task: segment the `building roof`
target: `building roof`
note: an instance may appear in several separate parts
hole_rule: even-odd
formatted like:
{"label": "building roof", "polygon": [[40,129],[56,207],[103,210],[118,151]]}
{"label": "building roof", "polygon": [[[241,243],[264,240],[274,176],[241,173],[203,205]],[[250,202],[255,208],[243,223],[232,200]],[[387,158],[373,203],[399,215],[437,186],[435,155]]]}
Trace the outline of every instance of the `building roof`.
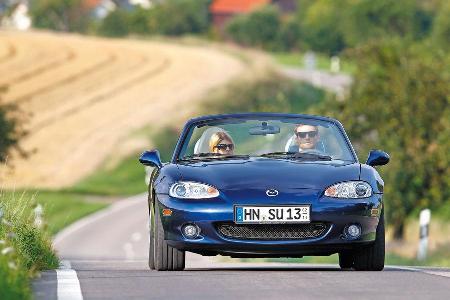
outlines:
{"label": "building roof", "polygon": [[249,12],[261,6],[271,3],[271,0],[214,0],[210,7],[210,11],[213,13],[244,13]]}

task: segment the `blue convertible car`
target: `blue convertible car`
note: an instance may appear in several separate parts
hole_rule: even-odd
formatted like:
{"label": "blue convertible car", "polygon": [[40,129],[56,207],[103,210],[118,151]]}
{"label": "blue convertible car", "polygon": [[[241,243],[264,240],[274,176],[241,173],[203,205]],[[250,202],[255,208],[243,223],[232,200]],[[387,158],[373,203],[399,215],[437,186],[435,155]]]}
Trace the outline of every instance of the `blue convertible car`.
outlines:
{"label": "blue convertible car", "polygon": [[304,115],[259,113],[206,116],[192,119],[185,125],[170,163],[162,163],[157,150],[144,152],[140,158],[142,164],[153,167],[149,187],[150,240],[149,265],[152,270],[183,270],[185,265],[185,250],[203,255],[225,255],[233,257],[301,257],[307,255],[330,255],[338,252],[340,267],[361,270],[383,270],[384,264],[385,230],[384,226],[383,181],[373,166],[388,164],[389,156],[380,150],[371,150],[365,164],[361,164],[341,124],[336,120],[324,117]]}

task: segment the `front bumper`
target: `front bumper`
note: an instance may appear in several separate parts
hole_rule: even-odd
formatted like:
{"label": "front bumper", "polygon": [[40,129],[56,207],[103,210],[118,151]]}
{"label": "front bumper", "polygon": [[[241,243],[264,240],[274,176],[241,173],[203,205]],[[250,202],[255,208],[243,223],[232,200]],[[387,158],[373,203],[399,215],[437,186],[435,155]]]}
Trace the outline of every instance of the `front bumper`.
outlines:
{"label": "front bumper", "polygon": [[[286,256],[299,257],[306,255],[328,255],[374,242],[377,227],[382,207],[382,194],[375,194],[369,198],[358,200],[334,199],[325,197],[314,202],[306,203],[300,199],[282,204],[311,204],[311,222],[324,222],[329,225],[327,230],[321,237],[298,240],[253,240],[237,239],[226,237],[217,231],[217,224],[221,222],[230,222],[234,221],[233,206],[228,203],[212,199],[206,200],[184,200],[173,198],[164,194],[157,194],[159,210],[165,233],[165,239],[169,245],[178,249],[199,253],[205,255],[212,255],[221,254],[236,257],[255,257],[259,256],[272,257]],[[355,240],[348,239],[343,233],[345,227],[350,224],[359,224],[363,230],[360,238]],[[197,225],[201,231],[199,236],[194,239],[188,239],[182,235],[182,226],[189,223]],[[161,210],[165,208],[172,209],[172,216],[162,216]]]}

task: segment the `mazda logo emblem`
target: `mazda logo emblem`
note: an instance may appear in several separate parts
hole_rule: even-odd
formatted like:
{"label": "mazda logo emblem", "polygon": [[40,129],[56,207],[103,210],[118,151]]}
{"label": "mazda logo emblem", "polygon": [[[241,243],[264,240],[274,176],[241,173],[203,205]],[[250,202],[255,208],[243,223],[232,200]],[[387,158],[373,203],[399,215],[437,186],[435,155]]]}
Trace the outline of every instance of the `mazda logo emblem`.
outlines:
{"label": "mazda logo emblem", "polygon": [[278,195],[279,194],[278,190],[274,189],[270,189],[266,191],[266,195],[270,197],[273,197]]}

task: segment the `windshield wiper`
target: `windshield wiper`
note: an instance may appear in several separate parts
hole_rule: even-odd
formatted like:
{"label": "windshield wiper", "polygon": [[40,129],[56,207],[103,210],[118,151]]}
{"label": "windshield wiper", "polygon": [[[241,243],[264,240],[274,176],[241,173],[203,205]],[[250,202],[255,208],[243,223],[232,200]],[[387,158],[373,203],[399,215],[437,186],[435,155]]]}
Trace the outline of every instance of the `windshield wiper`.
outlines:
{"label": "windshield wiper", "polygon": [[332,157],[315,153],[303,152],[273,152],[269,153],[266,153],[259,156],[264,157],[280,157],[291,159],[313,160],[318,160],[331,161]]}
{"label": "windshield wiper", "polygon": [[177,160],[182,161],[203,160],[211,160],[230,159],[249,158],[249,155],[227,155],[215,153],[198,153],[200,154],[195,154],[183,157],[183,158]]}
{"label": "windshield wiper", "polygon": [[271,153],[266,153],[259,156],[264,157],[270,157],[285,156],[289,156],[297,154],[297,152],[269,152]]}
{"label": "windshield wiper", "polygon": [[314,153],[302,152],[298,152],[288,158],[298,159],[309,160],[316,160],[331,161],[332,159],[332,157],[327,155],[323,155]]}

